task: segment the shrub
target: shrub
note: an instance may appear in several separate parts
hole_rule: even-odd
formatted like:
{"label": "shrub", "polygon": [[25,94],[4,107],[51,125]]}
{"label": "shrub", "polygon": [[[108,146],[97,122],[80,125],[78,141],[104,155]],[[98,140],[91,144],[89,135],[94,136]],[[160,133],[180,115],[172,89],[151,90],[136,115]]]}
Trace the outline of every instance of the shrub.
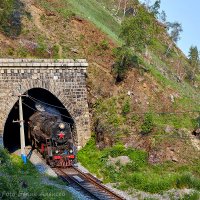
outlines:
{"label": "shrub", "polygon": [[122,145],[117,145],[111,148],[113,149],[110,149],[109,154],[111,157],[117,157],[123,155],[127,154],[126,153],[125,147]]}
{"label": "shrub", "polygon": [[141,127],[141,132],[145,134],[146,134],[152,131],[154,125],[153,122],[153,118],[151,113],[146,113],[144,119],[144,121]]}
{"label": "shrub", "polygon": [[122,113],[124,116],[128,114],[130,112],[131,106],[129,100],[126,100],[122,108]]}
{"label": "shrub", "polygon": [[59,59],[59,44],[58,46],[57,44],[52,47],[53,58],[55,59]]}
{"label": "shrub", "polygon": [[10,159],[7,151],[1,148],[0,149],[0,163],[3,164],[11,161],[10,160]]}
{"label": "shrub", "polygon": [[101,51],[101,49],[104,50],[108,50],[109,48],[109,44],[107,40],[103,40],[99,43],[98,47]]}
{"label": "shrub", "polygon": [[125,46],[121,46],[123,47],[118,47],[113,50],[113,51],[115,58],[115,64],[113,66],[113,71],[116,78],[116,82],[120,82],[123,81],[126,75],[126,72],[132,67],[138,67],[139,65],[139,61],[137,56],[133,55],[133,54],[130,48],[129,48]]}
{"label": "shrub", "polygon": [[0,0],[0,29],[5,35],[13,37],[20,35],[22,27],[21,19],[21,15],[22,15],[24,11],[23,10],[24,6],[23,5],[19,0],[10,0],[4,1],[6,0]]}

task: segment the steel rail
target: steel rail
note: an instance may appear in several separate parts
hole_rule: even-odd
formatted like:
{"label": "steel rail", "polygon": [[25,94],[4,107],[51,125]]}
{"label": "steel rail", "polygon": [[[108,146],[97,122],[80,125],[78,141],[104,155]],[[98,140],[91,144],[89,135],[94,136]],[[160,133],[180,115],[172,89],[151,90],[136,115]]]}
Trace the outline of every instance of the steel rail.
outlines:
{"label": "steel rail", "polygon": [[90,182],[94,184],[98,187],[105,191],[107,193],[113,196],[113,198],[114,196],[116,200],[125,200],[125,198],[124,198],[112,191],[101,183],[101,181],[100,181],[94,177],[93,179],[92,176],[87,174],[87,173],[82,172],[82,171],[77,168],[73,166],[72,166],[74,170],[75,170],[80,174],[86,178]]}
{"label": "steel rail", "polygon": [[[126,199],[122,197],[112,191],[108,188],[106,186],[102,185],[100,181],[94,177],[94,178],[86,173],[82,172],[82,171],[75,167],[72,167],[67,169],[57,168],[53,170],[63,179],[67,181],[68,181],[68,184],[71,181],[74,182],[85,191],[91,195],[93,197],[95,197],[95,199],[102,200],[124,200]],[[73,177],[76,176],[80,177],[81,181],[82,180],[84,181],[80,182]],[[73,169],[74,171],[75,172],[70,174],[69,171]],[[70,181],[68,180],[70,179]]]}
{"label": "steel rail", "polygon": [[[92,192],[87,189],[88,188],[83,187],[83,185],[74,179],[68,174],[62,171],[62,168],[52,168],[60,178],[66,182],[73,187],[75,186],[73,185],[72,184],[74,184],[75,183],[78,187],[82,189],[83,191],[84,192],[94,199],[96,200],[100,200],[95,194],[91,193]],[[77,189],[76,187],[75,189]]]}

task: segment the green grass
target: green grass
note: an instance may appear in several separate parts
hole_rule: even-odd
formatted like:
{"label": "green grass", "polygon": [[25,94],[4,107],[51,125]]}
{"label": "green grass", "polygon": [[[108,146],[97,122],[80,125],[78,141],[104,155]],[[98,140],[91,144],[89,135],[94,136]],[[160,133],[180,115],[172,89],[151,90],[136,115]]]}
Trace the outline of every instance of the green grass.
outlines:
{"label": "green grass", "polygon": [[120,29],[120,25],[110,13],[109,11],[105,9],[102,5],[95,0],[60,0],[59,5],[57,2],[56,7],[55,7],[53,3],[42,0],[37,0],[40,4],[40,5],[48,10],[57,12],[67,19],[71,18],[75,14],[84,18],[90,21],[103,32],[105,33],[117,43],[122,45],[122,41],[119,37]]}
{"label": "green grass", "polygon": [[180,199],[181,200],[199,200],[200,198],[200,194],[197,192],[193,192],[192,194],[188,194],[184,195],[185,196]]}
{"label": "green grass", "polygon": [[67,1],[68,0],[61,0],[55,4],[57,5],[55,7],[54,2],[50,2],[42,0],[37,0],[40,5],[46,9],[50,11],[56,12],[60,14],[63,18],[68,19],[69,19],[75,15],[75,14],[70,6]]}
{"label": "green grass", "polygon": [[119,40],[120,25],[111,15],[107,10],[102,7],[102,5],[95,0],[65,0],[70,3],[74,12],[79,15],[82,16],[92,22],[100,29],[107,34],[118,43],[121,43],[120,38]]}
{"label": "green grass", "polygon": [[5,150],[1,149],[0,150],[0,158],[1,162],[0,169],[0,194],[3,200],[4,199],[31,199],[35,200],[35,199],[39,200],[41,199],[52,200],[56,199],[60,200],[65,199],[72,199],[72,195],[68,192],[57,188],[53,186],[45,185],[41,183],[42,179],[42,175],[38,173],[33,165],[29,162],[25,165],[23,163],[20,157],[14,155],[10,156]]}
{"label": "green grass", "polygon": [[[131,149],[125,149],[122,145],[118,145],[112,148],[106,148],[101,151],[97,149],[95,145],[94,139],[93,137],[83,149],[79,151],[78,156],[79,161],[91,172],[104,179],[104,182],[109,182],[118,183],[118,188],[124,190],[133,188],[144,191],[152,193],[158,193],[174,188],[180,188],[178,189],[187,188],[192,188],[200,191],[200,170],[198,166],[200,164],[198,160],[198,162],[192,166],[188,165],[179,165],[178,163],[166,162],[162,164],[154,165],[148,164],[147,157],[147,153],[143,151],[139,150]],[[114,157],[120,156],[121,155],[128,156],[132,162],[124,166],[117,162],[117,166],[113,165],[109,165],[107,161],[109,156]]]}
{"label": "green grass", "polygon": [[194,129],[197,125],[197,121],[191,116],[187,114],[189,113],[183,113],[177,114],[154,114],[153,117],[153,122],[155,126],[159,128],[163,128],[167,125],[171,126],[177,129],[184,128],[190,129]]}

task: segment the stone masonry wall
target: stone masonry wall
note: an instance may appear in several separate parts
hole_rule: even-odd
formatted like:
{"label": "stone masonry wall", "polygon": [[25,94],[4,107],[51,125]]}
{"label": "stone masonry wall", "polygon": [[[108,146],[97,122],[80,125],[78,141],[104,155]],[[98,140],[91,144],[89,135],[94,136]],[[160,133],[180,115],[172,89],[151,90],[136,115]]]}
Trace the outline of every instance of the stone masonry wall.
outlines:
{"label": "stone masonry wall", "polygon": [[75,60],[61,59],[58,60],[46,59],[41,60],[37,59],[0,59],[0,137],[3,137],[4,126],[7,118],[12,108],[18,99],[16,93],[21,85],[22,94],[33,88],[42,88],[47,90],[57,97],[65,107],[73,118],[76,124],[77,135],[78,143],[78,148],[80,148],[85,145],[85,144],[90,137],[90,130],[89,115],[87,99],[87,94],[85,77],[86,71],[88,64],[84,59]]}

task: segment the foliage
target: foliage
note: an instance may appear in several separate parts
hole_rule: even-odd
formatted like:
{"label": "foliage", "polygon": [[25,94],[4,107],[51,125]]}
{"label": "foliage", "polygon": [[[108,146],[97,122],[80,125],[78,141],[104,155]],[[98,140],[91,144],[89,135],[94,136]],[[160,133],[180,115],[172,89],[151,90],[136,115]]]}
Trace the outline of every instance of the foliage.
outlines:
{"label": "foliage", "polygon": [[54,45],[52,49],[52,51],[54,59],[59,59],[59,46],[58,45]]}
{"label": "foliage", "polygon": [[154,37],[157,31],[155,23],[155,19],[152,13],[147,12],[145,8],[141,6],[138,9],[136,16],[130,17],[125,19],[122,23],[120,36],[125,42],[128,46],[133,46],[136,51],[140,51],[144,49],[151,41]]}
{"label": "foliage", "polygon": [[194,70],[195,72],[196,70],[199,66],[200,63],[198,62],[200,62],[199,57],[199,52],[197,46],[191,46],[189,50],[189,53],[188,58],[189,62]]}
{"label": "foliage", "polygon": [[161,0],[156,0],[154,4],[150,7],[150,11],[156,16],[159,14],[160,4],[161,4]]}
{"label": "foliage", "polygon": [[128,100],[126,100],[122,108],[122,113],[124,116],[128,114],[129,113],[130,113],[131,108],[130,101]]}
{"label": "foliage", "polygon": [[123,124],[124,119],[121,115],[120,117],[120,111],[118,107],[117,106],[117,99],[113,98],[108,98],[110,99],[100,100],[96,103],[95,108],[96,117],[102,119],[106,125],[107,124],[108,124],[116,128],[121,127],[119,126]]}
{"label": "foliage", "polygon": [[153,118],[152,113],[146,113],[144,117],[144,121],[142,125],[141,126],[141,132],[145,134],[151,132],[154,126],[153,122]]}
{"label": "foliage", "polygon": [[23,163],[20,157],[19,157],[15,155],[10,156],[7,151],[3,150],[5,149],[0,149],[0,158],[1,162],[0,169],[1,173],[0,180],[0,193],[1,199],[28,199],[33,200],[38,199],[38,200],[42,199],[49,200],[57,199],[60,200],[64,198],[67,199],[72,199],[71,195],[67,192],[57,188],[43,184],[42,181],[43,176],[37,172],[34,166],[29,162],[25,165]]}
{"label": "foliage", "polygon": [[23,13],[23,4],[18,0],[0,0],[0,30],[7,36],[14,37],[18,36],[21,32],[22,27],[21,20],[21,16]]}
{"label": "foliage", "polygon": [[10,163],[8,162],[10,162],[10,158],[8,153],[7,150],[5,150],[1,148],[0,149],[0,164]]}
{"label": "foliage", "polygon": [[113,71],[116,77],[116,81],[119,82],[123,81],[125,77],[128,70],[129,69],[132,67],[138,67],[139,65],[139,61],[137,56],[133,55],[131,49],[126,46],[121,46],[123,47],[118,47],[113,50],[113,51],[115,58],[115,63],[113,67]]}
{"label": "foliage", "polygon": [[107,40],[103,40],[99,43],[98,48],[103,50],[104,50],[104,51],[109,49],[109,42]]}
{"label": "foliage", "polygon": [[168,31],[169,31],[171,39],[176,43],[177,43],[180,38],[180,33],[183,31],[182,26],[179,22],[175,22],[171,23],[172,22],[167,22]]}
{"label": "foliage", "polygon": [[160,19],[162,23],[165,23],[167,18],[167,16],[165,12],[165,11],[162,10],[162,11],[159,16],[159,20]]}

